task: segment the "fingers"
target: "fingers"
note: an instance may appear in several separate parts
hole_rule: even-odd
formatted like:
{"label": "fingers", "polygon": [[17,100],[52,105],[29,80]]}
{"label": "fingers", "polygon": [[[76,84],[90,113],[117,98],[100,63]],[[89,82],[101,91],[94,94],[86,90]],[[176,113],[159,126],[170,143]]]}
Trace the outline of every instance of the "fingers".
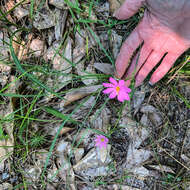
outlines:
{"label": "fingers", "polygon": [[136,75],[136,74],[147,59],[151,53],[152,52],[152,48],[148,45],[144,43],[139,53],[140,53],[140,56],[137,52],[137,54],[133,60],[125,76],[124,75],[124,79],[130,79],[128,80],[132,79],[132,77]]}
{"label": "fingers", "polygon": [[136,87],[140,85],[144,80],[147,76],[152,70],[159,62],[160,61],[164,54],[164,51],[163,53],[161,52],[156,52],[154,51],[148,58],[144,65],[142,67],[137,74],[135,80],[136,78],[135,83],[135,85]]}
{"label": "fingers", "polygon": [[128,18],[135,14],[142,5],[142,3],[146,0],[126,0],[119,9],[115,12],[113,16],[121,20],[123,20]]}
{"label": "fingers", "polygon": [[152,75],[150,81],[151,84],[154,84],[164,77],[167,72],[168,72],[175,62],[180,55],[176,54],[178,55],[174,54],[167,54],[169,55],[165,55],[167,56],[165,57],[160,65]]}
{"label": "fingers", "polygon": [[137,31],[137,29],[135,29],[126,40],[123,44],[120,50],[120,52],[116,60],[116,73],[115,75],[119,78],[121,78],[125,72],[125,71],[129,64],[130,59],[133,54],[133,53],[143,41],[140,37]]}

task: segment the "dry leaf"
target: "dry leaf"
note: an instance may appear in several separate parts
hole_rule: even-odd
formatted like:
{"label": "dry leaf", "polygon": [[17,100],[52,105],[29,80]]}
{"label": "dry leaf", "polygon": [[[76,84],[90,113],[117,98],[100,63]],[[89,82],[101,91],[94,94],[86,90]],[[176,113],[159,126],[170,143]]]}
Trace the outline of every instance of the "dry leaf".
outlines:
{"label": "dry leaf", "polygon": [[98,70],[105,74],[109,74],[107,75],[111,74],[110,75],[114,74],[114,68],[111,64],[105,63],[96,63],[98,62],[94,63],[94,67]]}
{"label": "dry leaf", "polygon": [[100,88],[102,88],[102,85],[96,85],[92,86],[89,86],[73,90],[73,91],[67,93],[64,98],[66,100],[64,100],[60,103],[61,105],[59,106],[65,106],[71,104],[71,103],[80,99],[84,97],[89,95],[90,94],[95,92]]}

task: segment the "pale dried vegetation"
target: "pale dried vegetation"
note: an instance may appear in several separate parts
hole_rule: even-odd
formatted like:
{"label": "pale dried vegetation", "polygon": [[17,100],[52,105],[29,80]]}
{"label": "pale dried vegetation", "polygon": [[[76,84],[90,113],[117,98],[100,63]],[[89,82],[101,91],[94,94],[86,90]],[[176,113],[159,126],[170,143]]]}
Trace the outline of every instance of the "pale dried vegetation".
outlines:
{"label": "pale dried vegetation", "polygon": [[[189,50],[184,54],[166,77],[154,87],[149,86],[146,81],[143,85],[136,89],[132,88],[131,102],[121,104],[114,100],[109,100],[102,92],[102,82],[107,80],[113,73],[114,61],[118,53],[123,40],[134,28],[143,15],[143,10],[127,21],[118,21],[112,17],[112,13],[119,5],[119,1],[111,0],[87,0],[83,1],[73,0],[51,0],[47,1],[33,0],[1,0],[0,5],[0,153],[0,189],[16,189],[79,190],[115,190],[119,189],[128,190],[174,189],[189,190],[190,184],[190,115]],[[109,143],[106,149],[98,149],[93,142],[97,133],[109,136]]]}

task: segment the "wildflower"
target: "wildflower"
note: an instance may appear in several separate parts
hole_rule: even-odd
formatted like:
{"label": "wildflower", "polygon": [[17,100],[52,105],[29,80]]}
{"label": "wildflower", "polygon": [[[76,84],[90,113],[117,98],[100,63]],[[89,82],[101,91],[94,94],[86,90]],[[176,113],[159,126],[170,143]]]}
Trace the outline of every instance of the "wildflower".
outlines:
{"label": "wildflower", "polygon": [[125,81],[123,80],[119,80],[118,82],[114,79],[111,76],[109,79],[110,83],[103,83],[103,86],[108,88],[102,92],[105,94],[110,94],[109,97],[111,99],[115,98],[117,95],[117,99],[121,102],[123,102],[125,100],[130,100],[130,98],[128,94],[128,93],[132,92],[130,91],[132,90],[125,85]]}
{"label": "wildflower", "polygon": [[98,147],[102,148],[102,147],[106,148],[108,141],[109,141],[108,138],[104,137],[106,136],[101,135],[97,135],[97,138],[95,140],[96,144],[94,144]]}

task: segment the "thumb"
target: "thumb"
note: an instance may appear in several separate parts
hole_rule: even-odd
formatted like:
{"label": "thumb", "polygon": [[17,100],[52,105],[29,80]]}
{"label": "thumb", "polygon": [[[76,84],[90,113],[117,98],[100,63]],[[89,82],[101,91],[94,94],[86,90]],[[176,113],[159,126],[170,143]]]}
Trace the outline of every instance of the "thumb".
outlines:
{"label": "thumb", "polygon": [[112,15],[118,19],[122,20],[127,19],[135,14],[142,5],[145,0],[125,0],[125,1],[119,9],[115,11],[116,12]]}

